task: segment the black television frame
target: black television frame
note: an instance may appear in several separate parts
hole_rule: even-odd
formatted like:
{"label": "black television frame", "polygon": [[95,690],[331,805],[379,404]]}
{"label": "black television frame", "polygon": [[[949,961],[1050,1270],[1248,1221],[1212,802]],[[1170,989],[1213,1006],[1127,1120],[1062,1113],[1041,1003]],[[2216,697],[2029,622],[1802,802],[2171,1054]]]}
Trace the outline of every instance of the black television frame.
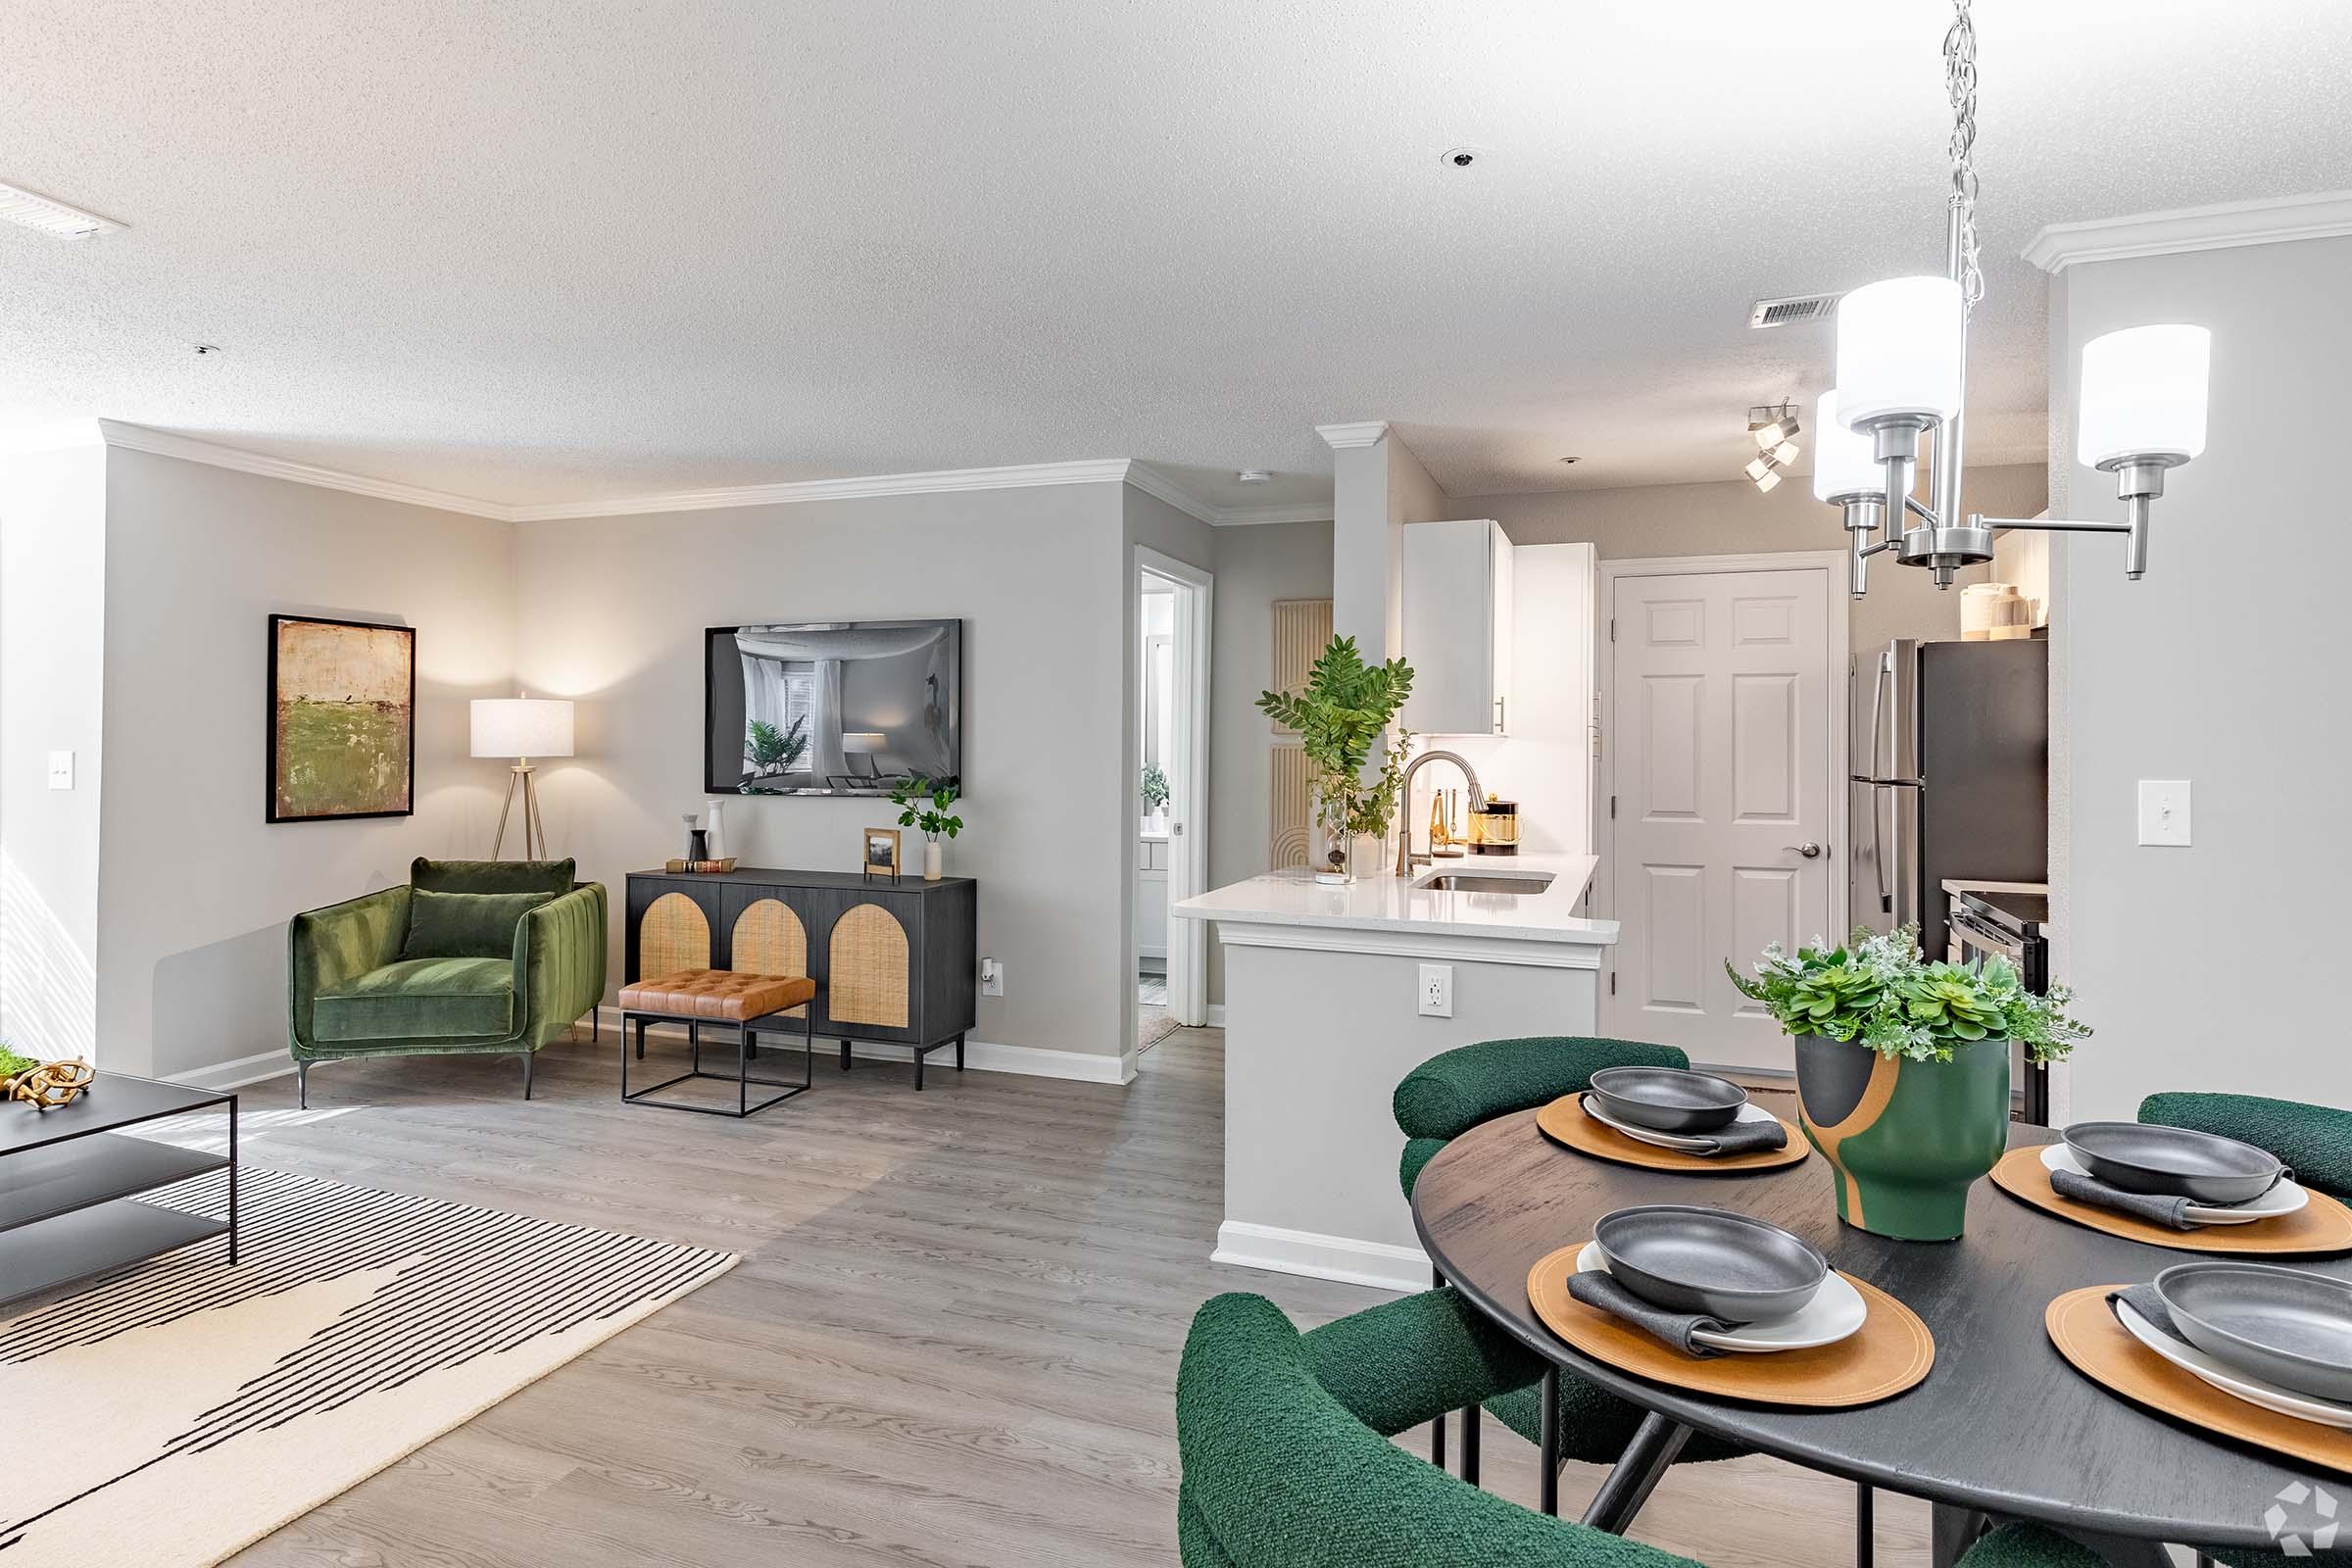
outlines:
{"label": "black television frame", "polygon": [[887,799],[895,780],[887,777],[876,781],[881,787],[869,789],[803,788],[746,791],[739,782],[724,784],[712,778],[716,719],[711,658],[712,640],[721,635],[732,637],[746,625],[796,627],[901,627],[945,626],[954,628],[948,716],[955,766],[954,778],[961,792],[964,766],[962,723],[963,623],[961,617],[908,617],[877,620],[768,620],[704,628],[703,669],[705,696],[702,751],[705,794],[745,799],[784,799],[798,797],[849,799]]}

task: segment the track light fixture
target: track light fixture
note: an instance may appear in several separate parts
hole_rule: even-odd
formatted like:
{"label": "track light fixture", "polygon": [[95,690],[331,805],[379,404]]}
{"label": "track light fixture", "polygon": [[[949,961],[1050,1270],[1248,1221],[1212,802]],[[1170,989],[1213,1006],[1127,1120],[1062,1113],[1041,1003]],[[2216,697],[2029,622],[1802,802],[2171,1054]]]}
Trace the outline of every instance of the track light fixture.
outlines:
{"label": "track light fixture", "polygon": [[1782,479],[1778,470],[1793,461],[1801,450],[1793,438],[1802,429],[1793,403],[1784,402],[1780,404],[1750,407],[1747,417],[1749,435],[1759,451],[1743,467],[1745,474],[1763,493],[1772,490]]}

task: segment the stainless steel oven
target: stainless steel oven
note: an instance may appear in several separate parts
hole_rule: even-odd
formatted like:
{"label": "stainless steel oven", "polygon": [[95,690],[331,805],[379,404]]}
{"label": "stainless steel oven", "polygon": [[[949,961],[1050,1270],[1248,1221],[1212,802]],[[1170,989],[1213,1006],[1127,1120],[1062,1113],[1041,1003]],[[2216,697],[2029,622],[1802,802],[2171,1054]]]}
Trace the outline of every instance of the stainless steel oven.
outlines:
{"label": "stainless steel oven", "polygon": [[[1978,969],[1990,957],[2008,960],[2029,992],[2043,994],[2049,987],[2048,894],[2046,886],[2028,884],[1974,884],[1946,881],[1947,960]],[[2048,1124],[2048,1068],[2026,1061],[2021,1047],[2012,1064],[2012,1082],[2017,1086],[2018,1115],[2026,1123]]]}

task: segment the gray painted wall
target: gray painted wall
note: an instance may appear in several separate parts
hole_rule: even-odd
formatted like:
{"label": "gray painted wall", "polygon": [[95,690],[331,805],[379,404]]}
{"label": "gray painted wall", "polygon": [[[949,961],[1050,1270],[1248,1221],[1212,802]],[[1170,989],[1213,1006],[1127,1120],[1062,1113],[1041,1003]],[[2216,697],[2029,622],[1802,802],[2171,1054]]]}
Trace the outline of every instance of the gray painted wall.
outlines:
{"label": "gray painted wall", "polygon": [[[468,701],[511,692],[514,536],[510,525],[115,448],[108,452],[103,854],[99,879],[99,1031],[103,1057],[120,1070],[167,1075],[285,1048],[284,927],[289,914],[405,880],[411,857],[486,855],[507,774],[497,763],[469,758]],[[265,823],[267,616],[273,612],[412,624],[417,628],[416,814],[412,817],[271,825]]]}
{"label": "gray painted wall", "polygon": [[[1272,606],[1277,600],[1330,598],[1333,584],[1333,524],[1326,521],[1224,528],[1216,535],[1216,593],[1212,686],[1210,887],[1224,886],[1267,870],[1271,829],[1272,724],[1253,705],[1272,678]],[[1213,939],[1209,945],[1209,996],[1213,1004],[1224,1001],[1224,950]]]}
{"label": "gray painted wall", "polygon": [[[2333,238],[2076,265],[2053,279],[2051,409],[2076,410],[2082,344],[2115,328],[2162,320],[2202,323],[2214,332],[2208,452],[2170,479],[2156,512],[2148,576],[2128,583],[2116,538],[2065,535],[2054,556],[2053,692],[2068,730],[2061,786],[2053,801],[2053,853],[2061,857],[2058,974],[2078,988],[2078,1012],[2097,1029],[2069,1075],[2074,1117],[2131,1116],[2143,1093],[2163,1089],[2230,1090],[2352,1105],[2352,1061],[2327,1002],[2343,974],[2341,894],[2352,878],[2352,841],[2339,814],[2351,752],[2342,680],[2340,546],[2345,511],[2334,466],[2352,329],[2343,281],[2352,275],[2352,239]],[[2190,848],[2136,845],[2136,781],[2185,778],[2194,785]],[[2057,450],[2072,515],[2120,518],[2111,477],[2071,465],[2072,433]]]}
{"label": "gray painted wall", "polygon": [[[578,701],[579,758],[550,767],[542,793],[553,847],[580,858],[583,873],[612,885],[681,849],[680,813],[702,809],[702,629],[756,620],[960,616],[964,621],[965,831],[947,851],[947,869],[982,880],[979,951],[1006,964],[1006,996],[980,1000],[976,1038],[1000,1044],[1102,1054],[1119,1053],[1131,996],[1126,942],[1133,852],[1132,791],[1120,770],[1126,736],[1124,486],[1096,484],[893,497],[529,523],[514,528],[516,673],[525,689]],[[861,828],[896,822],[888,802],[864,798],[733,799],[724,804],[728,850],[753,864],[852,869]],[[620,976],[622,922],[613,920],[611,973]]]}
{"label": "gray painted wall", "polygon": [[[53,1057],[84,1054],[111,1067],[130,1065],[119,1052],[96,1053],[101,776],[102,674],[105,663],[105,454],[93,420],[73,446],[16,456],[0,464],[0,1034],[25,1054]],[[74,752],[74,789],[52,792],[46,778],[51,750]]]}

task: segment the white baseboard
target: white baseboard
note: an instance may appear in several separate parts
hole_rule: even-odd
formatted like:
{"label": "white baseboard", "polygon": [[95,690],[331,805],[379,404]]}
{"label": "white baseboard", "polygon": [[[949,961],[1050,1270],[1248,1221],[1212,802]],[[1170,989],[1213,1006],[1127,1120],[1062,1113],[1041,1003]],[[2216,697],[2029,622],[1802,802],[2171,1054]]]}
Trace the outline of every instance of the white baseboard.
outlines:
{"label": "white baseboard", "polygon": [[1223,1029],[1226,1023],[1226,1010],[1224,1003],[1208,1004],[1205,1016],[1205,1027]]}
{"label": "white baseboard", "polygon": [[1212,1262],[1318,1278],[1404,1293],[1417,1293],[1431,1287],[1431,1264],[1421,1249],[1226,1220],[1220,1226]]}
{"label": "white baseboard", "polygon": [[227,1090],[294,1073],[296,1063],[283,1048],[170,1075],[164,1081],[178,1085],[209,1090]]}
{"label": "white baseboard", "polygon": [[[965,1065],[972,1070],[1115,1084],[1130,1083],[1136,1075],[1133,1050],[1114,1055],[1058,1051],[966,1039]],[[853,1056],[908,1064],[912,1055],[909,1047],[859,1042],[853,1044]],[[618,1008],[607,1005],[599,1009],[606,1029],[617,1032],[621,1026]],[[953,1066],[952,1049],[940,1048],[930,1055],[930,1070]],[[654,1025],[651,1032],[658,1036],[682,1037],[684,1031],[676,1026]],[[838,1049],[838,1040],[829,1041],[819,1036],[819,1050]],[[793,1034],[789,1026],[778,1032],[779,1042]]]}

